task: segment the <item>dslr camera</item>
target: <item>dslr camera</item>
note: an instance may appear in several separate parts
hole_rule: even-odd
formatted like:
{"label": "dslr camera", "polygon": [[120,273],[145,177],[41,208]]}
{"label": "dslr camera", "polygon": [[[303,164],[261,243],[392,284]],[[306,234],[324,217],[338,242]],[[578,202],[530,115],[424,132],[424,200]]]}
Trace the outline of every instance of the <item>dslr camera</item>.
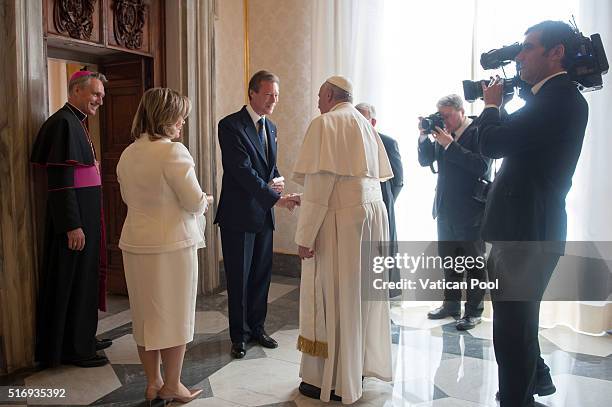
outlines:
{"label": "dslr camera", "polygon": [[426,134],[430,134],[434,131],[436,127],[443,128],[445,127],[445,125],[441,115],[438,111],[426,117],[421,119],[420,123],[420,127],[424,132]]}
{"label": "dslr camera", "polygon": [[[579,90],[583,92],[598,90],[603,87],[602,75],[608,72],[609,66],[600,34],[593,34],[589,38],[584,36],[573,22],[572,26],[576,34],[573,43],[567,47],[566,52],[570,59],[568,71],[571,80],[575,82]],[[489,51],[482,54],[480,60],[481,65],[485,70],[501,68],[513,61],[522,49],[522,45],[518,43]],[[503,85],[504,95],[510,95],[514,93],[514,89],[519,88],[519,97],[526,91],[530,89],[530,85],[521,80],[518,74],[514,78],[504,79]],[[470,102],[482,97],[482,81],[474,81],[464,80],[463,85],[465,99]]]}

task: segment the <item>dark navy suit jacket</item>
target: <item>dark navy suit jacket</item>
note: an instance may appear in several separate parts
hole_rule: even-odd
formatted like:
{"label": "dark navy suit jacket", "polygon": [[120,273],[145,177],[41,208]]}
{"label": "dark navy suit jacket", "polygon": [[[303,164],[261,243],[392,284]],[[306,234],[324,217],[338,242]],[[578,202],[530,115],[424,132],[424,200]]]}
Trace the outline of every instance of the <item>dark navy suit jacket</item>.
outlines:
{"label": "dark navy suit jacket", "polygon": [[274,227],[274,219],[273,208],[280,196],[267,184],[274,178],[280,176],[276,164],[277,147],[276,142],[276,125],[266,117],[265,122],[267,137],[268,151],[267,155],[259,139],[255,125],[245,106],[241,110],[222,119],[218,126],[218,136],[222,157],[223,174],[220,200],[214,222],[225,228],[254,233],[260,232],[268,223]]}
{"label": "dark navy suit jacket", "polygon": [[395,242],[397,239],[394,204],[403,186],[403,168],[401,158],[397,141],[386,135],[379,133],[388,157],[394,176],[393,178],[381,183],[382,196],[388,213],[390,237],[390,242]]}
{"label": "dark navy suit jacket", "polygon": [[479,147],[483,155],[494,158],[505,158],[489,193],[483,222],[482,237],[488,241],[564,241],[566,237],[567,223],[565,208],[565,199],[572,183],[572,179],[581,151],[588,118],[588,104],[566,73],[547,80],[536,95],[529,98],[523,107],[502,121],[496,108],[485,108],[480,117]]}

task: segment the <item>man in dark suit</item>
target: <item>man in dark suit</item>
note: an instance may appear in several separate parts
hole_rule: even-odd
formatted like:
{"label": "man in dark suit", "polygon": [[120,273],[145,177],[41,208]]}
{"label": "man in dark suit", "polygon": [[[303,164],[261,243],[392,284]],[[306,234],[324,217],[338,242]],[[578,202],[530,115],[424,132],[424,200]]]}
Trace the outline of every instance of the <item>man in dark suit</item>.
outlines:
{"label": "man in dark suit", "polygon": [[[397,242],[397,236],[394,204],[403,186],[403,169],[398,144],[396,140],[379,132],[379,135],[382,141],[391,165],[394,177],[386,181],[381,183],[381,188],[383,200],[387,210],[389,225],[389,253],[394,254],[398,252]],[[375,127],[377,122],[376,117],[376,110],[373,105],[366,103],[359,103],[354,107]],[[397,268],[389,269],[389,280],[395,282],[400,281],[400,274]],[[401,294],[401,290],[395,289],[390,289],[389,294],[391,298],[395,297]]]}
{"label": "man in dark suit", "polygon": [[264,326],[267,310],[267,300],[271,277],[274,221],[273,206],[282,206],[292,210],[295,203],[289,197],[281,197],[284,185],[276,165],[276,125],[265,116],[272,113],[278,100],[279,90],[279,78],[271,72],[259,71],[249,81],[249,103],[239,111],[222,119],[218,126],[218,136],[222,157],[223,173],[221,194],[215,220],[220,227],[222,247],[227,284],[230,335],[232,343],[231,353],[234,358],[243,358],[246,353],[246,343],[252,340],[268,348],[277,348],[277,342],[266,333]]}
{"label": "man in dark suit", "polygon": [[556,391],[547,367],[540,355],[538,332],[540,301],[564,247],[567,222],[565,208],[565,200],[581,150],[588,117],[588,105],[567,73],[571,63],[569,56],[575,55],[576,34],[568,24],[556,21],[545,21],[526,30],[522,50],[516,57],[522,80],[533,86],[525,106],[504,120],[500,118],[499,108],[502,104],[502,85],[498,79],[483,90],[486,107],[480,117],[479,147],[484,156],[504,159],[488,197],[483,224],[482,235],[485,240],[493,243],[488,265],[490,280],[499,280],[499,289],[492,293],[494,314],[493,329],[494,343],[499,375],[499,397],[502,407],[534,406],[533,394],[546,395]]}
{"label": "man in dark suit", "polygon": [[[489,179],[491,160],[484,157],[479,153],[477,147],[478,127],[476,122],[465,116],[461,97],[457,95],[448,95],[438,100],[437,107],[445,125],[444,129],[437,127],[432,131],[433,141],[431,141],[419,125],[420,133],[418,148],[419,163],[423,166],[429,166],[434,172],[433,163],[438,162],[438,176],[432,216],[437,219],[438,239],[438,250],[441,257],[469,256],[473,258],[484,256],[484,244],[480,236],[480,228],[485,204],[475,198],[482,179]],[[481,316],[484,308],[483,301],[485,290],[468,284],[464,316],[456,322],[456,328],[460,330],[470,329],[481,322]],[[441,319],[450,316],[459,318],[461,311],[461,290],[445,289],[443,305],[427,314],[429,319]],[[445,268],[445,282],[461,282],[466,277],[468,282],[474,279],[482,281],[486,280],[486,270],[475,266],[465,270]]]}

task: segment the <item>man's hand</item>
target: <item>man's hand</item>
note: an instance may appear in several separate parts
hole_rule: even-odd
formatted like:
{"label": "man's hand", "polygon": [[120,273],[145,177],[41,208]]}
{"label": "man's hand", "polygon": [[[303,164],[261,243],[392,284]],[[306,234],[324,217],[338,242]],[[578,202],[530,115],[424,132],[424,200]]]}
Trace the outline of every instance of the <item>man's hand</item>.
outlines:
{"label": "man's hand", "polygon": [[427,136],[427,135],[424,130],[423,130],[421,126],[421,122],[423,118],[424,117],[419,116],[418,119],[418,123],[419,137],[423,136]]}
{"label": "man's hand", "polygon": [[292,213],[295,208],[295,207],[300,205],[301,203],[301,198],[300,194],[294,194],[288,194],[284,196],[281,197],[277,202],[275,206],[282,207],[288,209]]}
{"label": "man's hand", "polygon": [[444,148],[446,148],[449,144],[453,142],[453,138],[451,134],[450,134],[444,129],[439,128],[441,127],[436,126],[435,130],[432,133],[433,136],[436,142],[437,142]]}
{"label": "man's hand", "polygon": [[499,107],[502,105],[503,97],[503,81],[498,75],[496,78],[492,78],[488,86],[484,83],[481,84],[483,91],[483,97],[485,105],[495,105]]}
{"label": "man's hand", "polygon": [[298,252],[299,256],[302,260],[306,259],[311,258],[314,256],[314,250],[300,245],[298,247]]}
{"label": "man's hand", "polygon": [[282,182],[271,184],[271,188],[276,192],[279,194],[282,194],[283,190],[284,192],[285,183],[281,181]]}
{"label": "man's hand", "polygon": [[68,244],[68,249],[72,250],[79,251],[83,250],[85,246],[85,236],[82,228],[78,228],[67,232]]}
{"label": "man's hand", "polygon": [[273,190],[279,194],[282,194],[285,188],[284,177],[280,177],[274,178],[269,184]]}

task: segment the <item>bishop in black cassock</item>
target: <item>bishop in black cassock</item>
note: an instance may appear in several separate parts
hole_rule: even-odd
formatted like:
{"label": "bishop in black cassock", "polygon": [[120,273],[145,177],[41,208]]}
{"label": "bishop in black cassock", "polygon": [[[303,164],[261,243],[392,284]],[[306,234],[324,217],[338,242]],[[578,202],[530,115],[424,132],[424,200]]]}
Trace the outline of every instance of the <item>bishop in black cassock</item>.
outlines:
{"label": "bishop in black cassock", "polygon": [[[35,141],[30,161],[46,168],[48,188],[43,262],[41,268],[39,289],[36,348],[36,360],[46,367],[56,366],[62,363],[71,363],[84,367],[97,366],[107,363],[106,357],[96,355],[97,310],[99,305],[105,308],[103,292],[100,300],[100,282],[106,278],[100,275],[102,234],[101,178],[93,147],[84,122],[88,115],[68,102],[44,123]],[[67,231],[82,228],[85,238],[84,250],[74,250],[68,247]]]}

